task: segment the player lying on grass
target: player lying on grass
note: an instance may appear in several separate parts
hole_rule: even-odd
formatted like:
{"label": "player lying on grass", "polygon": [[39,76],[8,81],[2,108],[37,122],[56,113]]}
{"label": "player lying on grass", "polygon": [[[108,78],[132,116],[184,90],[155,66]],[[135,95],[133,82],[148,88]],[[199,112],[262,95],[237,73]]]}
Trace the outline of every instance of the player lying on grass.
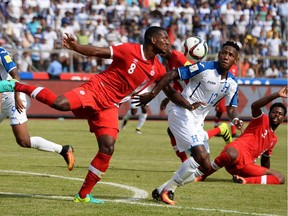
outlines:
{"label": "player lying on grass", "polygon": [[[288,90],[287,85],[279,91],[256,101],[251,105],[252,115],[252,119],[245,130],[238,139],[225,146],[223,150],[215,160],[211,162],[211,168],[209,172],[195,179],[198,181],[204,180],[213,173],[223,167],[233,176],[233,181],[237,183],[246,184],[285,184],[285,176],[280,172],[270,169],[270,157],[277,142],[276,134],[274,133],[278,126],[285,120],[285,116],[287,112],[287,108],[283,103],[277,102],[271,105],[268,116],[260,109],[278,97],[287,98]],[[261,156],[261,166],[255,164],[256,159]]]}

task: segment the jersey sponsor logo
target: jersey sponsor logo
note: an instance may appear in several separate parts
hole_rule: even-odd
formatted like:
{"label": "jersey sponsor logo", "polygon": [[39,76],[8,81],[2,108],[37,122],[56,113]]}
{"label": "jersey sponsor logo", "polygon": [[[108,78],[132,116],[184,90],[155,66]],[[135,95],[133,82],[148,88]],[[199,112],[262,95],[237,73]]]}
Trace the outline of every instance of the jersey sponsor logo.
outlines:
{"label": "jersey sponsor logo", "polygon": [[84,90],[80,90],[79,93],[81,95],[85,95],[85,91]]}
{"label": "jersey sponsor logo", "polygon": [[195,64],[190,66],[189,65],[189,69],[191,73],[195,72],[195,71],[199,70],[199,68],[197,64]]}
{"label": "jersey sponsor logo", "polygon": [[4,58],[6,62],[7,63],[13,62],[12,61],[12,59],[10,55],[5,55]]}
{"label": "jersey sponsor logo", "polygon": [[216,83],[212,81],[209,80],[207,83],[214,85],[216,85]]}
{"label": "jersey sponsor logo", "polygon": [[155,71],[153,69],[151,72],[150,70],[150,75],[153,76],[155,75]]}

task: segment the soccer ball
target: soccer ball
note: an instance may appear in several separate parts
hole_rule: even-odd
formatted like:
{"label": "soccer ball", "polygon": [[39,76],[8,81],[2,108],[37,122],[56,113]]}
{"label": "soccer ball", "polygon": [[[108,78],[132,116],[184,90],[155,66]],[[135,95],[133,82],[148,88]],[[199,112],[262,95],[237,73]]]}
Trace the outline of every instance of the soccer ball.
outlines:
{"label": "soccer ball", "polygon": [[189,60],[198,61],[202,60],[207,55],[208,51],[208,47],[207,42],[203,39],[197,36],[193,36],[186,39],[184,43],[184,54]]}

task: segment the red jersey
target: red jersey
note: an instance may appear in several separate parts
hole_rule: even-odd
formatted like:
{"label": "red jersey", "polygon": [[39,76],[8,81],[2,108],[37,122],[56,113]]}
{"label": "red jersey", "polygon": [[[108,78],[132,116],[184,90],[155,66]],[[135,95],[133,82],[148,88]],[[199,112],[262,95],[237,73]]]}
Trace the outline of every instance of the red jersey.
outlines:
{"label": "red jersey", "polygon": [[236,78],[238,74],[238,68],[236,64],[234,64],[234,66],[233,64],[229,70],[230,74],[231,72]]}
{"label": "red jersey", "polygon": [[129,99],[131,95],[138,93],[145,88],[150,85],[154,82],[159,80],[166,72],[166,70],[162,64],[161,64],[156,56],[151,60],[147,60],[144,55],[143,45],[138,44],[126,43],[111,46],[111,57],[113,58],[113,62],[111,64],[106,70],[92,78],[91,82],[100,82],[102,86],[104,95],[108,102],[108,103],[117,104],[121,103]]}
{"label": "red jersey", "polygon": [[232,143],[237,144],[238,144],[238,147],[244,150],[249,155],[250,155],[252,160],[255,160],[265,152],[268,150],[268,155],[272,155],[272,150],[276,144],[278,139],[277,138],[274,132],[271,128],[269,123],[269,119],[267,115],[263,113],[260,117],[256,118],[252,118],[252,119],[247,127],[241,136]]}
{"label": "red jersey", "polygon": [[[167,60],[167,65],[170,70],[173,70],[183,66],[189,65],[195,63],[193,62],[188,60],[183,53],[176,50],[172,50],[172,53],[170,58],[168,62]],[[182,91],[184,87],[188,82],[189,80],[182,81],[178,80],[174,80],[172,85],[173,89],[174,89],[179,92],[183,92]]]}
{"label": "red jersey", "polygon": [[183,53],[176,50],[172,50],[172,53],[170,58],[168,62],[167,60],[167,65],[170,70],[173,70],[179,68],[179,67],[189,65],[193,63],[194,62],[189,61],[184,55]]}

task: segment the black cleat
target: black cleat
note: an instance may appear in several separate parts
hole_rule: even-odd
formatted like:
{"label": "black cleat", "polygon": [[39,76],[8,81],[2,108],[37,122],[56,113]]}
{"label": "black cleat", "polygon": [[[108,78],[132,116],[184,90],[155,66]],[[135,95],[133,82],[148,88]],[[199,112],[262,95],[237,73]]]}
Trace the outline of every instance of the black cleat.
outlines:
{"label": "black cleat", "polygon": [[[157,188],[153,190],[152,193],[152,198],[157,201],[163,201],[161,196],[158,191]],[[174,200],[174,193],[172,191],[168,191],[168,196],[170,200]]]}

